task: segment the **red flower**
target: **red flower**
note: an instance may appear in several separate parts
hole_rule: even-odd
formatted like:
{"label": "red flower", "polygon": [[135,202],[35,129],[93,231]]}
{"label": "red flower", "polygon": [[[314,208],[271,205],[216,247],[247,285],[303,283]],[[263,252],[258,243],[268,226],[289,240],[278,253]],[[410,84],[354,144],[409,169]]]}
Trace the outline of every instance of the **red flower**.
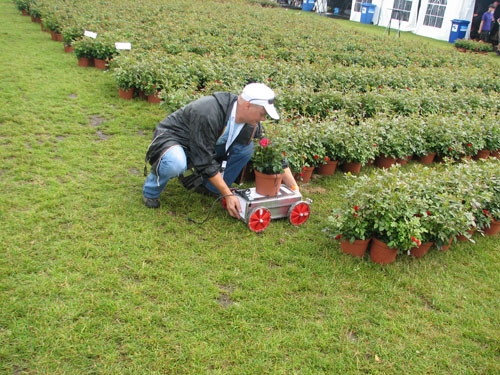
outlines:
{"label": "red flower", "polygon": [[422,245],[421,244],[421,241],[413,236],[412,235],[411,240],[418,246]]}
{"label": "red flower", "polygon": [[483,209],[483,212],[485,216],[490,216],[490,212],[486,209]]}
{"label": "red flower", "polygon": [[261,138],[259,142],[260,146],[264,148],[268,147],[270,142],[268,138]]}
{"label": "red flower", "polygon": [[359,208],[359,206],[355,205],[353,208],[355,212],[358,212]]}
{"label": "red flower", "polygon": [[331,159],[327,156],[325,156],[324,159],[324,161],[328,161]]}
{"label": "red flower", "polygon": [[337,240],[339,240],[341,238],[341,234],[339,234],[334,238]]}
{"label": "red flower", "polygon": [[272,79],[269,77],[267,79],[268,82],[271,82]]}
{"label": "red flower", "polygon": [[318,155],[314,155],[314,157],[313,157],[316,161],[317,159],[318,161],[319,157]]}
{"label": "red flower", "polygon": [[427,212],[426,212],[428,216],[431,216],[431,211],[427,210]]}
{"label": "red flower", "polygon": [[469,143],[468,142],[467,147],[471,148],[469,147],[472,147],[472,145],[473,144]]}
{"label": "red flower", "polygon": [[453,149],[454,148],[450,147],[449,146],[448,151],[452,151]]}

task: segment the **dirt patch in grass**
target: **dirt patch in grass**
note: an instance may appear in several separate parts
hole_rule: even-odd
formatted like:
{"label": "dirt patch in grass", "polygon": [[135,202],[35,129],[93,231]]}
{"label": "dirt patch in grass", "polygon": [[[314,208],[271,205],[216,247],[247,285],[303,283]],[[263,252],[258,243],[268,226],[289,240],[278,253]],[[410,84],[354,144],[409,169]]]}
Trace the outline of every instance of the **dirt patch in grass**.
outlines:
{"label": "dirt patch in grass", "polygon": [[106,121],[106,119],[102,117],[97,115],[94,115],[90,117],[89,121],[89,125],[93,127],[95,127],[99,126]]}

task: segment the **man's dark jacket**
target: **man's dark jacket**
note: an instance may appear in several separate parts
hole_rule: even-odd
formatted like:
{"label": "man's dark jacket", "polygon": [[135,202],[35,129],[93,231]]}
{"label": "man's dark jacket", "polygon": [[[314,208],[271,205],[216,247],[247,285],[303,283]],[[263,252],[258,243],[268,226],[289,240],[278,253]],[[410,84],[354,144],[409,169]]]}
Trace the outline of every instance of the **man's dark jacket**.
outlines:
{"label": "man's dark jacket", "polygon": [[[236,95],[224,92],[219,92],[200,98],[188,104],[184,107],[172,113],[159,123],[154,132],[153,140],[148,149],[145,160],[152,165],[153,173],[157,174],[157,164],[163,154],[173,145],[180,145],[184,148],[188,161],[188,168],[193,168],[205,178],[210,178],[217,174],[220,168],[220,162],[216,160],[215,146],[218,139],[223,133],[229,119],[234,104],[237,99]],[[242,143],[249,143],[254,135],[254,127],[246,124],[238,136],[236,141]]]}

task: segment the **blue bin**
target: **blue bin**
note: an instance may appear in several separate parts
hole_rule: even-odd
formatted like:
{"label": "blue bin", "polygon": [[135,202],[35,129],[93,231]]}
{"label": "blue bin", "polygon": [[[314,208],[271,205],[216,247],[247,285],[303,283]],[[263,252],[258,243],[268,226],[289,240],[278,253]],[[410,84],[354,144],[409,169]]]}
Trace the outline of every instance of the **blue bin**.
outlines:
{"label": "blue bin", "polygon": [[314,7],[314,1],[316,0],[303,0],[302,5],[302,10],[305,11],[312,11]]}
{"label": "blue bin", "polygon": [[360,22],[366,24],[372,24],[373,22],[373,18],[375,13],[376,5],[374,4],[366,3],[362,3],[361,6],[361,18]]}
{"label": "blue bin", "polygon": [[470,21],[466,20],[453,19],[449,37],[449,41],[450,43],[454,43],[456,39],[464,39],[469,25]]}

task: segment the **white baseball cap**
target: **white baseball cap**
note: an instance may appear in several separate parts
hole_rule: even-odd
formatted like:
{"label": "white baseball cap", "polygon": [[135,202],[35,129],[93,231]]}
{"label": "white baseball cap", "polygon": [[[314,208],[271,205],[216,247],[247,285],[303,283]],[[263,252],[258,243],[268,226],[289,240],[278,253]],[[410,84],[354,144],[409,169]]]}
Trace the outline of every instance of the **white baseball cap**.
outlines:
{"label": "white baseball cap", "polygon": [[278,114],[274,105],[275,99],[275,93],[269,87],[262,83],[250,83],[244,87],[241,97],[245,100],[254,104],[264,107],[268,115],[272,118],[276,120],[280,118]]}

